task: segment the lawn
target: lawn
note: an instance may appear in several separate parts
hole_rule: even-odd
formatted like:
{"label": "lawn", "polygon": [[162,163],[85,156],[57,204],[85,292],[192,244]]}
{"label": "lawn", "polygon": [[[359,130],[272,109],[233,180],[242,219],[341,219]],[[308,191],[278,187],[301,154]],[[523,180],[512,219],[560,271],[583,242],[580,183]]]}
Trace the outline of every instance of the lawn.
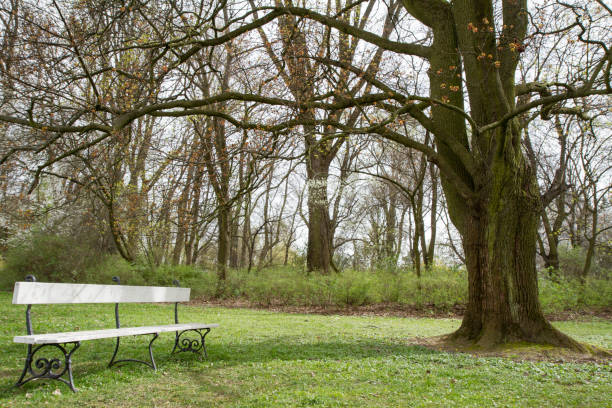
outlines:
{"label": "lawn", "polygon": [[[33,382],[19,389],[11,388],[22,369],[26,346],[12,343],[12,336],[25,333],[24,306],[11,306],[9,293],[0,293],[0,338],[3,352],[0,356],[0,407],[22,406],[177,407],[182,406],[215,407],[320,406],[337,407],[385,406],[392,407],[427,406],[612,406],[612,365],[517,361],[501,358],[478,358],[463,354],[452,354],[434,351],[414,344],[416,337],[428,337],[450,332],[459,326],[459,321],[452,319],[415,319],[391,317],[330,316],[289,314],[243,309],[185,307],[181,309],[182,322],[197,321],[221,324],[207,336],[209,359],[200,362],[192,355],[169,357],[174,340],[172,334],[162,334],[155,344],[158,372],[137,364],[107,369],[106,364],[113,353],[113,340],[86,341],[73,356],[75,381],[80,392],[74,394],[60,382]],[[113,327],[113,305],[93,305],[71,306],[33,306],[32,312],[35,333]],[[557,322],[556,326],[578,339],[607,348],[612,348],[612,321],[594,320],[586,322]],[[173,310],[172,305],[121,305],[122,326],[171,323]],[[148,337],[122,339],[123,356],[145,358]]]}

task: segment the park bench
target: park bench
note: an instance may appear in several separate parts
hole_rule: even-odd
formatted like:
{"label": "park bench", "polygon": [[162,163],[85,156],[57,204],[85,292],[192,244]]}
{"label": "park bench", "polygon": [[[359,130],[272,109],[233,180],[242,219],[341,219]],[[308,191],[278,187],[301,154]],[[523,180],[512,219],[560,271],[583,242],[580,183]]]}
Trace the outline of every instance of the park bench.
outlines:
{"label": "park bench", "polygon": [[[20,386],[36,379],[51,379],[60,381],[68,385],[72,391],[76,391],[73,380],[71,356],[80,346],[81,341],[111,338],[116,338],[115,349],[107,367],[117,364],[134,362],[144,364],[156,370],[156,365],[153,355],[152,345],[160,333],[175,332],[174,348],[170,353],[192,352],[206,357],[205,337],[217,324],[191,323],[179,323],[178,314],[178,303],[188,301],[190,297],[190,288],[180,288],[177,280],[173,282],[177,287],[160,287],[88,284],[46,283],[37,282],[33,276],[29,275],[24,282],[15,282],[12,304],[26,304],[26,325],[27,335],[14,337],[14,342],[27,344],[27,354],[24,369],[15,386]],[[54,304],[78,304],[80,303],[115,303],[115,316],[116,328],[40,334],[34,334],[30,312],[33,305]],[[129,327],[121,327],[119,315],[119,303],[156,303],[159,302],[174,302],[174,324],[151,326]],[[148,348],[150,361],[143,361],[135,359],[117,359],[121,336],[152,335]],[[44,350],[52,352],[50,356],[42,356]],[[112,281],[119,283],[119,279],[115,276]],[[62,353],[63,357],[52,357],[61,355],[57,351]]]}

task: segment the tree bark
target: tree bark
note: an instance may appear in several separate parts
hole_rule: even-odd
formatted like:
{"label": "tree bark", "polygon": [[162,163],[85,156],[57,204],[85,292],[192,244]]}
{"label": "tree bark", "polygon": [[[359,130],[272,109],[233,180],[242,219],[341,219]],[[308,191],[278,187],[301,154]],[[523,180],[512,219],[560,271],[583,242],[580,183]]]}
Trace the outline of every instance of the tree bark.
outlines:
{"label": "tree bark", "polygon": [[537,226],[540,213],[539,196],[534,174],[524,166],[507,163],[505,158],[498,158],[498,162],[493,166],[493,182],[484,198],[469,206],[469,212],[460,223],[469,281],[469,296],[467,310],[459,330],[451,338],[474,341],[480,346],[490,346],[504,342],[523,341],[549,344],[583,350],[581,345],[551,326],[542,313],[538,297],[538,285],[535,259],[536,253]]}
{"label": "tree bark", "polygon": [[438,216],[437,212],[438,198],[438,174],[432,163],[430,166],[431,191],[430,226],[430,238],[425,258],[425,264],[426,268],[431,268],[433,264],[435,252],[435,248],[437,229],[437,224]]}
{"label": "tree bark", "polygon": [[[559,256],[558,251],[560,227],[554,228],[550,223],[549,217],[545,210],[543,210],[541,216],[542,223],[544,227],[544,232],[548,245],[548,253],[541,239],[538,239],[538,244],[541,249],[540,254],[544,261],[544,267],[553,273],[552,271],[557,271],[559,268]],[[556,215],[555,224],[556,224],[561,215]]]}
{"label": "tree bark", "polygon": [[386,266],[396,266],[395,255],[396,241],[398,240],[397,233],[397,195],[392,186],[387,186],[388,199],[388,203],[383,207],[385,212],[385,235],[384,242],[385,260]]}
{"label": "tree bark", "polygon": [[179,199],[177,210],[177,229],[175,245],[173,251],[172,264],[177,265],[180,263],[182,254],[184,249],[185,240],[188,228],[187,221],[188,217],[187,212],[187,207],[190,190],[192,189],[193,166],[189,163],[189,169],[183,190]]}
{"label": "tree bark", "polygon": [[598,229],[598,203],[596,191],[596,185],[593,186],[593,203],[592,208],[588,208],[585,201],[585,205],[591,214],[591,234],[587,241],[587,251],[585,261],[581,275],[581,280],[583,284],[586,283],[587,278],[590,272],[592,265],[597,241]]}
{"label": "tree bark", "polygon": [[236,214],[232,219],[230,231],[230,242],[231,240],[229,259],[229,266],[232,268],[237,268],[240,266],[239,251],[239,238],[238,231],[239,227],[237,218],[238,214]]}
{"label": "tree bark", "polygon": [[217,275],[219,281],[225,281],[230,247],[230,209],[225,205],[221,205],[218,210],[218,214],[217,218],[218,224],[218,237],[217,260]]}
{"label": "tree bark", "polygon": [[329,169],[329,161],[318,157],[316,152],[309,154],[307,170],[308,182],[308,197],[307,201],[308,209],[308,235],[307,258],[307,267],[308,271],[318,271],[324,274],[329,274],[331,265],[330,226],[328,198],[327,193],[327,185]]}

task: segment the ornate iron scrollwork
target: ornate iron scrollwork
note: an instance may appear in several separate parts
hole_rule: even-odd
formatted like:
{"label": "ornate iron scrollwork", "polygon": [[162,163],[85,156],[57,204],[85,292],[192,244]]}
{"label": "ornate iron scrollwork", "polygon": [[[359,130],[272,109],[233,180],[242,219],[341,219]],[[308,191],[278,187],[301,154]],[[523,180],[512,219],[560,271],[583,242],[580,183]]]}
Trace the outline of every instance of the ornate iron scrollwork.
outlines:
{"label": "ornate iron scrollwork", "polygon": [[[207,356],[205,344],[205,336],[212,330],[207,327],[203,333],[201,329],[194,329],[184,330],[176,333],[175,338],[175,342],[174,347],[171,353],[172,354],[184,352],[191,352],[202,355]],[[196,338],[191,338],[187,336],[183,337],[184,333],[194,332],[198,334],[200,339]]]}
{"label": "ornate iron scrollwork", "polygon": [[[15,385],[18,387],[33,380],[44,379],[51,379],[63,382],[69,386],[72,391],[76,391],[73,381],[71,362],[71,355],[80,347],[80,342],[65,343],[74,345],[70,350],[59,344],[44,344],[33,346],[28,344],[28,351],[25,364],[24,369],[19,379]],[[36,358],[36,354],[43,349],[49,347],[58,349],[63,355],[63,357],[42,357]],[[62,378],[67,372],[68,380]]]}

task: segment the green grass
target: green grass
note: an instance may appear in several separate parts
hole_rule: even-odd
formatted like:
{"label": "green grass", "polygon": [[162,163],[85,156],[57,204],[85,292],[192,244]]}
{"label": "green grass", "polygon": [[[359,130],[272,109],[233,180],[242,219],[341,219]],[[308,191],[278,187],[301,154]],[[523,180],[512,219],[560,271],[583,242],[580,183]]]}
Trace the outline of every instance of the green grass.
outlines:
{"label": "green grass", "polygon": [[[75,395],[59,382],[35,382],[18,389],[10,388],[22,369],[25,346],[12,343],[12,335],[24,333],[24,307],[10,305],[10,293],[0,293],[0,339],[3,351],[0,355],[0,407],[24,406],[173,407],[282,407],[441,406],[582,406],[612,406],[612,367],[604,364],[521,362],[500,358],[476,358],[468,355],[437,352],[414,345],[414,338],[432,336],[450,332],[458,327],[459,321],[454,319],[411,319],[392,317],[331,316],[287,314],[241,309],[182,307],[182,321],[200,321],[221,324],[208,335],[209,359],[201,362],[189,355],[174,357],[168,355],[173,343],[172,334],[162,334],[154,345],[159,371],[135,364],[107,370],[106,364],[113,351],[113,340],[84,341],[73,357],[75,381],[80,391]],[[113,305],[95,305],[71,306],[33,306],[34,330],[43,332],[113,327]],[[558,327],[580,340],[608,348],[612,348],[612,322],[601,320],[589,322],[559,322]],[[121,306],[123,326],[171,322],[172,305],[128,305]],[[146,337],[122,339],[124,356],[144,357],[146,353]],[[62,395],[52,394],[58,388]]]}

